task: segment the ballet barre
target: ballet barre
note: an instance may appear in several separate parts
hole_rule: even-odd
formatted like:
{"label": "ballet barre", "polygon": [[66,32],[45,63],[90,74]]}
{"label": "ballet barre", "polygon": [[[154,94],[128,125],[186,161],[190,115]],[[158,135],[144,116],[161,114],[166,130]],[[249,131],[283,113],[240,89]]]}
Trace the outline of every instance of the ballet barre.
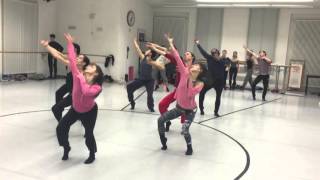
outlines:
{"label": "ballet barre", "polygon": [[[49,52],[44,52],[28,51],[0,51],[0,54],[46,54]],[[94,54],[88,53],[83,53],[83,55],[94,57],[102,57],[106,58],[109,56],[105,55]],[[68,53],[64,52],[62,53],[66,54]]]}

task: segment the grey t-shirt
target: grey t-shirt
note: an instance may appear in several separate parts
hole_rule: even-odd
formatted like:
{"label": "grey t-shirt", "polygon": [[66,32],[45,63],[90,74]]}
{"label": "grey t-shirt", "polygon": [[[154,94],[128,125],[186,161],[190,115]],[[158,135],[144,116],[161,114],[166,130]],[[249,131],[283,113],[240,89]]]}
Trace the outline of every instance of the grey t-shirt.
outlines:
{"label": "grey t-shirt", "polygon": [[270,68],[270,64],[268,63],[264,60],[260,58],[256,59],[258,60],[259,70],[259,75],[269,75]]}

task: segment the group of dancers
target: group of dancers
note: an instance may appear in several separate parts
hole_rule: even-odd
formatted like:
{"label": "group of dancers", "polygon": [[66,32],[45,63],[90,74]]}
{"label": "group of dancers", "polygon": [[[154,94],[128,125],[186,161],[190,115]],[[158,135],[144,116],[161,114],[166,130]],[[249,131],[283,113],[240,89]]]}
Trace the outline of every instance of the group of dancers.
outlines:
{"label": "group of dancers", "polygon": [[[145,85],[147,92],[147,106],[150,112],[154,112],[154,105],[153,94],[155,83],[154,71],[164,71],[166,63],[171,63],[177,67],[174,89],[165,96],[159,103],[160,116],[157,121],[158,125],[158,131],[163,150],[167,150],[167,138],[164,133],[170,131],[171,120],[181,116],[182,129],[181,133],[184,137],[187,145],[186,155],[192,155],[193,151],[191,137],[189,129],[193,121],[198,108],[195,98],[199,93],[199,106],[201,115],[204,115],[204,109],[203,102],[207,91],[214,87],[216,95],[214,114],[219,117],[219,110],[222,92],[226,84],[226,70],[229,61],[226,56],[226,51],[223,51],[220,57],[220,50],[213,48],[210,53],[206,52],[200,44],[199,40],[195,40],[195,43],[203,57],[206,59],[206,65],[197,61],[193,53],[189,51],[185,52],[182,58],[174,44],[174,39],[166,33],[165,37],[169,45],[168,49],[151,42],[145,43],[147,50],[143,53],[136,39],[134,41],[134,45],[137,53],[140,59],[140,70],[138,78],[127,84],[127,94],[132,110],[135,109],[134,92]],[[103,73],[101,69],[97,64],[90,62],[90,58],[80,53],[80,46],[74,42],[73,37],[69,34],[64,35],[67,42],[67,54],[64,54],[50,45],[48,41],[41,41],[41,43],[47,50],[51,56],[69,67],[70,71],[67,75],[66,82],[56,92],[56,102],[51,109],[58,122],[56,130],[59,145],[63,147],[64,151],[62,160],[68,160],[71,148],[68,139],[70,127],[79,119],[85,128],[85,138],[86,145],[89,150],[89,158],[83,163],[88,164],[94,162],[97,149],[95,138],[93,133],[97,117],[98,107],[95,100],[101,92],[104,79]],[[266,55],[266,51],[261,51],[257,54],[245,47],[247,54],[247,73],[245,78],[244,87],[249,80],[252,87],[252,96],[255,101],[255,87],[262,79],[264,88],[262,99],[265,100],[268,87],[269,77],[269,69],[272,62]],[[256,79],[252,82],[253,64],[259,64],[259,74]],[[234,68],[235,66],[231,64],[230,77],[237,73]],[[169,106],[176,101],[176,107],[168,111]],[[71,106],[68,112],[62,117],[64,109],[69,106]],[[236,59],[237,54],[235,52],[233,59]],[[238,62],[230,61],[236,64]]]}

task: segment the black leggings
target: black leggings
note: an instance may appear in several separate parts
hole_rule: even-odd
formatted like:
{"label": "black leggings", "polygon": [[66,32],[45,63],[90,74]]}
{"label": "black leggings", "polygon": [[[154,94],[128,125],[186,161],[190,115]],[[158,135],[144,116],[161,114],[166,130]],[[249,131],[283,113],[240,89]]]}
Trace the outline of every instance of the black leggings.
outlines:
{"label": "black leggings", "polygon": [[154,107],[153,90],[154,92],[154,80],[140,80],[138,79],[131,82],[127,85],[127,89],[128,99],[130,103],[134,102],[134,93],[135,91],[143,86],[145,86],[147,91],[147,104],[149,109],[153,109]]}
{"label": "black leggings", "polygon": [[236,81],[238,70],[237,68],[230,68],[229,77],[229,84],[230,88],[235,88],[236,84]]}
{"label": "black leggings", "polygon": [[269,80],[270,76],[268,75],[258,75],[252,84],[252,95],[254,99],[256,96],[255,92],[256,90],[256,86],[262,79],[263,83],[263,91],[262,98],[265,99],[267,93],[269,82]]}
{"label": "black leggings", "polygon": [[203,104],[205,97],[206,92],[212,88],[214,88],[216,92],[215,108],[214,112],[217,113],[218,113],[221,101],[221,97],[222,93],[225,83],[225,81],[223,80],[217,80],[211,85],[209,85],[205,84],[199,95],[199,107],[202,112],[204,108]]}
{"label": "black leggings", "polygon": [[57,60],[50,55],[48,55],[48,63],[50,75],[50,78],[52,78],[52,74],[54,73],[54,77],[56,77],[57,73]]}
{"label": "black leggings", "polygon": [[56,102],[57,103],[62,100],[64,96],[68,93],[69,93],[68,88],[67,90],[67,86],[68,85],[64,84],[55,92],[55,96]]}
{"label": "black leggings", "polygon": [[72,96],[73,95],[69,94],[57,103],[51,108],[54,115],[57,121],[60,121],[62,117],[62,114],[65,108],[72,105]]}
{"label": "black leggings", "polygon": [[86,138],[85,142],[90,152],[94,153],[97,152],[97,148],[95,138],[93,133],[96,121],[98,108],[96,104],[89,112],[84,113],[80,113],[76,112],[73,108],[70,109],[66,115],[62,118],[57,127],[56,130],[58,141],[60,146],[67,147],[71,146],[70,145],[68,139],[69,132],[70,128],[77,120],[81,120],[81,122],[83,125],[85,129],[85,138]]}

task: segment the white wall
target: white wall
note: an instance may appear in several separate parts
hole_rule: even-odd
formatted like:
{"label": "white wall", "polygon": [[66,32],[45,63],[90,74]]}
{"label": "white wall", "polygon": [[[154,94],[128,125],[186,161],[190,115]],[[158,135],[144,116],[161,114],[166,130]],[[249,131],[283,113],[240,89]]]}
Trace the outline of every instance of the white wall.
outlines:
{"label": "white wall", "polygon": [[[146,34],[146,40],[152,40],[153,24],[153,12],[152,8],[143,1],[139,0],[123,0],[121,6],[121,15],[120,26],[121,32],[119,44],[121,51],[117,59],[125,62],[124,65],[125,69],[124,70],[127,74],[129,66],[134,66],[135,75],[137,78],[138,72],[139,60],[133,45],[133,39],[137,37],[138,29],[144,30]],[[135,25],[130,28],[127,24],[126,18],[128,10],[132,10],[135,12],[136,20]],[[130,50],[129,53],[129,58],[126,57],[127,52],[127,47],[128,45]],[[125,77],[120,77],[123,78]]]}
{"label": "white wall", "polygon": [[228,56],[231,57],[233,51],[238,51],[238,55],[239,59],[244,59],[245,55],[245,50],[243,49],[243,45],[247,43],[247,39],[249,20],[250,10],[245,8],[237,9],[230,8],[226,8],[224,11],[223,30],[222,34],[222,38],[221,49],[226,49],[228,52]]}
{"label": "white wall", "polygon": [[304,14],[312,16],[313,15],[319,16],[320,14],[320,9],[281,9],[280,12],[279,16],[278,31],[278,37],[277,41],[276,46],[275,63],[280,64],[286,64],[289,36],[290,32],[290,28],[291,16],[295,14]]}
{"label": "white wall", "polygon": [[[57,34],[57,3],[56,1],[52,1],[48,3],[41,0],[38,0],[38,15],[39,13],[38,20],[38,37],[39,41],[42,40],[48,40],[51,33],[53,33]],[[46,54],[42,55],[38,55],[37,65],[37,73],[46,74],[48,75],[49,73],[48,63]],[[40,52],[46,52],[44,48],[38,42],[38,47]]]}
{"label": "white wall", "polygon": [[[127,66],[132,65],[137,66],[138,61],[136,61],[137,57],[133,55],[134,50],[132,44],[133,37],[137,35],[137,28],[146,29],[147,37],[151,38],[152,28],[152,8],[142,2],[142,0],[123,0],[119,1],[107,0],[97,0],[93,1],[83,0],[59,0],[57,8],[58,10],[57,20],[58,34],[58,40],[63,43],[64,41],[62,36],[64,32],[69,32],[76,37],[76,42],[80,43],[82,53],[98,54],[105,55],[111,54],[115,55],[115,66],[111,67],[109,73],[117,80],[124,80],[124,74],[127,73]],[[134,27],[129,30],[126,20],[127,13],[130,8],[136,12],[136,23]],[[130,59],[127,63],[126,56],[127,44],[130,46]],[[90,57],[91,60],[103,63],[105,58],[98,58]],[[88,15],[92,13],[96,13],[94,19],[90,19]],[[69,26],[76,26],[75,30],[68,29]],[[102,28],[104,31],[97,31],[97,28]]]}
{"label": "white wall", "polygon": [[[2,27],[3,29],[2,24],[2,6],[3,0],[0,0],[0,22],[1,26],[0,31],[0,51],[4,50],[2,48],[2,41],[3,43],[2,34]],[[3,54],[0,54],[0,82],[2,79],[2,58]]]}
{"label": "white wall", "polygon": [[188,27],[187,50],[189,51],[193,51],[195,34],[196,34],[197,14],[197,8],[155,8],[154,11],[155,14],[161,14],[165,15],[178,16],[182,15],[187,14],[189,21]]}

